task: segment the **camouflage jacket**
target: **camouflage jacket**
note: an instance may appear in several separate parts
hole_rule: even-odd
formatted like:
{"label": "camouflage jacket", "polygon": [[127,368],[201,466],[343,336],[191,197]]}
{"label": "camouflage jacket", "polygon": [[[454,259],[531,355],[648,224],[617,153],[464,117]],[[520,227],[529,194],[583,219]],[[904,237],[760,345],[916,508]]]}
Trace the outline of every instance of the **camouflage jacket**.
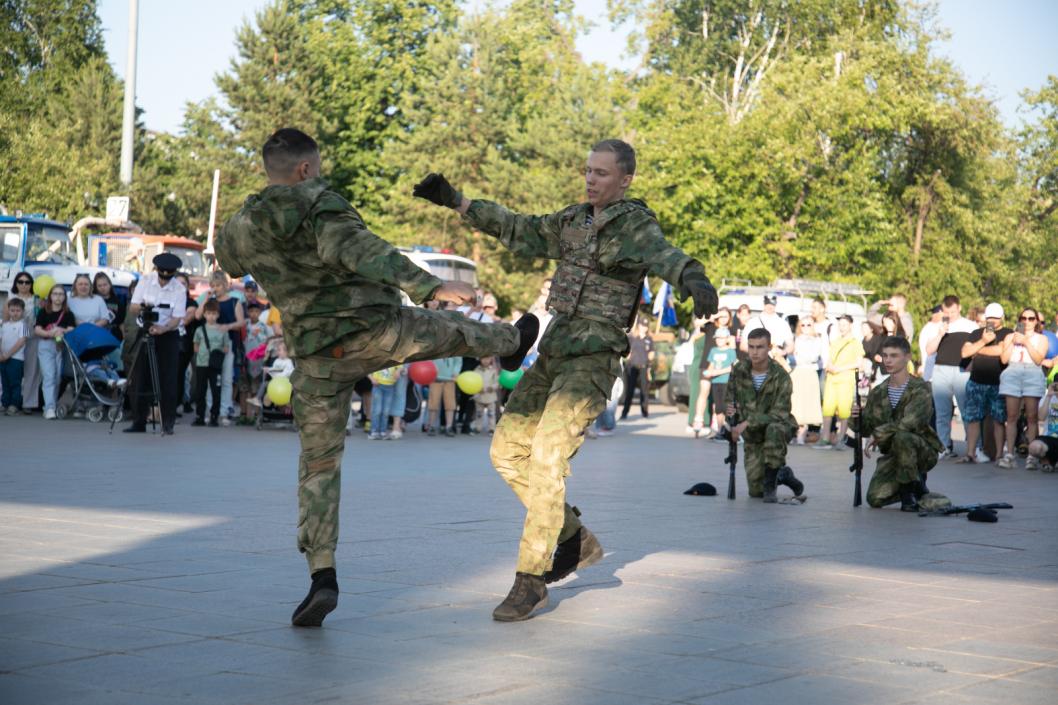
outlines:
{"label": "camouflage jacket", "polygon": [[726,397],[727,403],[735,405],[739,421],[748,421],[747,430],[754,431],[774,423],[783,423],[790,429],[795,428],[797,424],[791,412],[792,382],[789,374],[774,360],[770,360],[766,379],[759,390],[754,389],[750,362],[740,360],[734,364],[727,384]]}
{"label": "camouflage jacket", "polygon": [[250,273],[263,287],[282,315],[285,341],[293,357],[311,355],[350,334],[363,331],[392,316],[401,305],[400,289],[418,304],[429,298],[442,281],[413,263],[393,246],[368,230],[357,211],[339,195],[329,190],[323,179],[311,179],[294,186],[274,185],[248,198],[242,208],[222,227],[215,244],[218,261],[225,272],[240,277]]}
{"label": "camouflage jacket", "polygon": [[888,452],[889,443],[896,431],[900,430],[912,433],[921,437],[938,452],[944,449],[931,422],[933,407],[932,391],[929,384],[920,378],[911,376],[908,385],[895,409],[891,407],[888,396],[888,382],[879,384],[871,390],[863,407],[860,421],[853,419],[851,424],[854,429],[860,429],[864,437],[873,436],[882,452]]}
{"label": "camouflage jacket", "polygon": [[[669,282],[679,291],[684,274],[692,269],[704,277],[704,270],[700,264],[666,241],[654,215],[641,201],[617,201],[606,208],[596,219],[598,274],[638,287],[644,275],[658,276]],[[562,231],[583,231],[591,229],[593,207],[589,204],[578,204],[549,215],[529,216],[516,214],[493,202],[473,199],[465,218],[472,227],[495,237],[517,256],[524,258],[542,258],[565,261],[562,243]],[[627,351],[628,341],[624,328],[613,323],[558,313],[552,320],[539,346],[540,351],[557,356],[582,355],[609,351],[623,355]],[[616,213],[619,209],[624,212],[608,220],[607,212]]]}

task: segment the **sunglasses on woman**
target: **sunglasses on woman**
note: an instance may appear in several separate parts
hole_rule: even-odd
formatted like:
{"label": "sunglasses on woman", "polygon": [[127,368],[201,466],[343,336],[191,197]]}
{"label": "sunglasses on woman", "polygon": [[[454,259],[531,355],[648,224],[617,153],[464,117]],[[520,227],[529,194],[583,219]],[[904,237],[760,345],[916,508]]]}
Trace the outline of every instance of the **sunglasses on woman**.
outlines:
{"label": "sunglasses on woman", "polygon": [[1038,319],[1034,316],[1021,316],[1020,318],[1019,316],[1019,321],[1035,321]]}
{"label": "sunglasses on woman", "polygon": [[18,279],[17,281],[16,279],[16,284],[23,284],[28,285],[32,284],[32,281],[27,279]]}

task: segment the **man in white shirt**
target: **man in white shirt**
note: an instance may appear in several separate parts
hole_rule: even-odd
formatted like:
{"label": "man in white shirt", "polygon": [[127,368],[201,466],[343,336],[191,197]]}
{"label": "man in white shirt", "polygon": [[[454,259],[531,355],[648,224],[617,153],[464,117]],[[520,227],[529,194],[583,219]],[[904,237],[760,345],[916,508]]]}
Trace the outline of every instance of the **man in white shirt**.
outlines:
{"label": "man in white shirt", "polygon": [[956,457],[952,450],[951,425],[954,413],[953,396],[957,402],[960,410],[966,409],[966,386],[970,375],[963,363],[962,350],[971,333],[978,328],[975,322],[962,317],[959,297],[950,294],[942,302],[942,319],[930,338],[926,338],[925,354],[936,355],[931,380],[936,418],[936,432],[946,449],[941,455],[948,457]]}
{"label": "man in white shirt", "polygon": [[771,336],[771,355],[775,360],[788,354],[792,351],[792,332],[786,319],[775,312],[777,300],[774,295],[764,295],[762,314],[750,319],[746,324],[741,340],[740,347],[744,352],[748,352],[748,336],[751,331],[760,328],[766,329]]}
{"label": "man in white shirt", "polygon": [[[125,433],[142,433],[146,431],[147,414],[157,392],[161,410],[163,435],[173,435],[176,415],[179,363],[180,337],[183,333],[182,322],[186,312],[187,290],[175,275],[182,263],[178,256],[163,252],[153,259],[155,270],[141,278],[130,301],[129,315],[135,318],[143,318],[136,342],[131,375],[133,424],[125,429]],[[158,388],[154,389],[153,374],[147,357],[150,344],[154,347]]]}
{"label": "man in white shirt", "polygon": [[936,355],[927,353],[926,348],[927,344],[935,337],[941,323],[943,314],[941,305],[939,305],[932,308],[931,317],[924,325],[919,335],[918,343],[920,354],[921,363],[919,373],[923,380],[929,382],[932,378]]}

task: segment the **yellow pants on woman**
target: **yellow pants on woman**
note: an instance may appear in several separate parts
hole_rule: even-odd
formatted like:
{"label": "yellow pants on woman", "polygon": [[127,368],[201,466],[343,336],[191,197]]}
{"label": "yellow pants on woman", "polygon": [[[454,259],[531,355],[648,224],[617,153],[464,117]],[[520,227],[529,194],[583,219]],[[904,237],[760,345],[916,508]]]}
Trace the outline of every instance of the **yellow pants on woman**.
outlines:
{"label": "yellow pants on woman", "polygon": [[822,411],[824,417],[836,416],[841,419],[846,419],[850,417],[855,394],[855,375],[852,371],[833,374],[827,373],[824,385]]}

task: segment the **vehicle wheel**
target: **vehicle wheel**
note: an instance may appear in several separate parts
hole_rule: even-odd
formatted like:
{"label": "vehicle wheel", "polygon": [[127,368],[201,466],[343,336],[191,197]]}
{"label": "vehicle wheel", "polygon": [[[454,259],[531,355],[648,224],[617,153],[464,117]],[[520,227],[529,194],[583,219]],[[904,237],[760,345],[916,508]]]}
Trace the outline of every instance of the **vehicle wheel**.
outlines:
{"label": "vehicle wheel", "polygon": [[674,406],[676,402],[672,390],[671,384],[666,383],[659,389],[658,394],[659,400],[663,405]]}
{"label": "vehicle wheel", "polygon": [[116,423],[122,421],[123,417],[123,411],[120,407],[116,406],[110,408],[107,413],[108,420]]}
{"label": "vehicle wheel", "polygon": [[689,405],[688,400],[680,398],[676,402],[676,406],[677,410],[681,413],[687,413],[689,409]]}
{"label": "vehicle wheel", "polygon": [[98,423],[102,421],[104,417],[104,411],[102,407],[93,407],[88,410],[86,415],[88,420],[93,423]]}
{"label": "vehicle wheel", "polygon": [[68,413],[68,410],[66,406],[60,404],[55,407],[56,418],[61,419],[65,419]]}

